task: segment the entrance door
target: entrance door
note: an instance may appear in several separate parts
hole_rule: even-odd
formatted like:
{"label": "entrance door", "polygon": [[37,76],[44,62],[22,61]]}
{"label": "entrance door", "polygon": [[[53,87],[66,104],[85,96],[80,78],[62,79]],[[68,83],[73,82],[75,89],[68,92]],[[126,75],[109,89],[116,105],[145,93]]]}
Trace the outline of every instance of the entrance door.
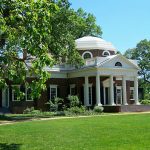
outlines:
{"label": "entrance door", "polygon": [[4,107],[8,108],[9,106],[9,88],[5,88],[4,90],[3,88],[2,97],[2,107]]}
{"label": "entrance door", "polygon": [[116,92],[116,104],[117,104],[121,105],[122,103],[122,89],[117,87]]}

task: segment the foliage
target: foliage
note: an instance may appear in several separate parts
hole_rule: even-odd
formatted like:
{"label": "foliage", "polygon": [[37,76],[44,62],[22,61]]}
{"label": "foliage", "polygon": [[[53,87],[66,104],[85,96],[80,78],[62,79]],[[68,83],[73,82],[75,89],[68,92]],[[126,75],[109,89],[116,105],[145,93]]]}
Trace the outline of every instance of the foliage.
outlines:
{"label": "foliage", "polygon": [[146,98],[150,99],[150,41],[149,41],[145,39],[143,40],[141,40],[136,46],[136,48],[130,49],[127,50],[124,55],[128,58],[131,59],[136,59],[138,62],[138,64],[140,68],[139,74],[141,78],[139,84],[140,82],[140,87],[143,87],[144,89],[145,94],[145,98]]}
{"label": "foliage", "polygon": [[78,96],[74,95],[69,95],[67,99],[69,100],[70,106],[70,107],[74,107],[79,106],[80,102]]}
{"label": "foliage", "polygon": [[23,114],[30,114],[33,110],[34,112],[34,107],[29,108],[28,106],[23,112]]}
{"label": "foliage", "polygon": [[56,64],[62,63],[65,59],[67,63],[75,65],[77,67],[83,66],[83,61],[76,49],[74,40],[79,37],[90,34],[97,36],[101,36],[102,32],[100,27],[96,25],[96,21],[95,17],[91,14],[86,13],[81,9],[75,11],[70,7],[70,3],[66,0],[35,0],[26,1],[14,0],[1,0],[0,3],[0,86],[3,87],[7,85],[9,80],[13,82],[13,84],[28,84],[27,77],[33,77],[30,86],[32,89],[32,97],[36,98],[41,96],[40,95],[42,89],[43,91],[46,87],[45,83],[50,76],[50,75],[45,69],[46,65],[47,66],[51,67]]}
{"label": "foliage", "polygon": [[102,113],[104,109],[102,106],[95,106],[93,110],[95,111],[93,112]]}
{"label": "foliage", "polygon": [[49,108],[50,112],[58,111],[63,110],[64,110],[65,106],[64,105],[64,99],[57,97],[56,97],[52,100],[48,100],[50,101],[45,104],[49,105]]}
{"label": "foliage", "polygon": [[146,99],[145,100],[141,100],[141,102],[139,103],[146,105],[150,105],[150,100]]}
{"label": "foliage", "polygon": [[74,106],[70,108],[69,108],[65,111],[65,115],[69,116],[80,115],[84,115],[85,111],[86,113],[86,108],[84,106],[78,107],[79,106]]}

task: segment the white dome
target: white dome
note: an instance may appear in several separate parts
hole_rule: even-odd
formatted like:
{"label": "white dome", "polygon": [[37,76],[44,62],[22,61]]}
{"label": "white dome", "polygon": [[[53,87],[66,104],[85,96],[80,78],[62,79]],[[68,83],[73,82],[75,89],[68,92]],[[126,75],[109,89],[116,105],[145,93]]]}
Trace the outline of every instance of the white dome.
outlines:
{"label": "white dome", "polygon": [[80,50],[95,49],[107,50],[116,51],[116,49],[111,43],[104,40],[100,38],[91,36],[87,36],[80,38],[76,40],[75,41],[77,49]]}

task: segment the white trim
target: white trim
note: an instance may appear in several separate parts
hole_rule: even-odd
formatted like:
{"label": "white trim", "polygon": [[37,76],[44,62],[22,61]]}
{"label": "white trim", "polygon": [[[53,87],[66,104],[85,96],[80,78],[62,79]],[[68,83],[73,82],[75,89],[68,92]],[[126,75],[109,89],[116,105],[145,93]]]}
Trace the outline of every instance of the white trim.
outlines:
{"label": "white trim", "polygon": [[57,98],[58,90],[57,92],[58,88],[57,89],[58,85],[56,85],[50,84],[50,92],[49,90],[50,98],[51,101],[51,88],[55,88],[56,90],[56,96]]}
{"label": "white trim", "polygon": [[[110,56],[110,53],[108,50],[104,50],[102,54],[102,56],[106,56],[104,57]],[[104,54],[106,51],[109,55],[104,55]]]}
{"label": "white trim", "polygon": [[[10,108],[9,107],[9,103],[10,99],[9,94],[9,87],[7,87],[3,89],[2,92],[2,107]],[[7,98],[8,104],[6,106],[6,92],[7,90],[8,98],[7,96],[8,100]]]}
{"label": "white trim", "polygon": [[[14,100],[14,89],[12,88],[12,101],[20,101],[18,100]],[[12,87],[17,87],[18,87],[20,91],[20,85],[12,85]]]}
{"label": "white trim", "polygon": [[[83,60],[84,58],[85,53],[86,54],[90,54],[91,58],[93,58],[93,54],[89,51],[85,51],[82,55]],[[90,58],[89,57],[89,59],[90,59]]]}
{"label": "white trim", "polygon": [[25,100],[28,101],[33,101],[33,98],[29,100],[27,98],[27,89],[31,87],[26,88],[28,87],[25,87],[25,98],[26,96]]}
{"label": "white trim", "polygon": [[75,84],[71,84],[70,87],[70,95],[72,95],[71,90],[71,89],[75,88]]}

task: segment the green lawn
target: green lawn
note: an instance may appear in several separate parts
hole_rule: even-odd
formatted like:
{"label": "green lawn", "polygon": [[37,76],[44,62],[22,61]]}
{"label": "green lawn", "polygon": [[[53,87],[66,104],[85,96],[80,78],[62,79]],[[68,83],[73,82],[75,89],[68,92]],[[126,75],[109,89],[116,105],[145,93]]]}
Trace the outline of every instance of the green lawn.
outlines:
{"label": "green lawn", "polygon": [[94,150],[150,150],[150,114],[140,114],[138,115],[126,115],[118,116],[120,115],[112,116],[104,116],[85,118],[64,119],[44,121],[37,121],[16,123],[16,124],[0,126],[0,150],[44,150]]}

